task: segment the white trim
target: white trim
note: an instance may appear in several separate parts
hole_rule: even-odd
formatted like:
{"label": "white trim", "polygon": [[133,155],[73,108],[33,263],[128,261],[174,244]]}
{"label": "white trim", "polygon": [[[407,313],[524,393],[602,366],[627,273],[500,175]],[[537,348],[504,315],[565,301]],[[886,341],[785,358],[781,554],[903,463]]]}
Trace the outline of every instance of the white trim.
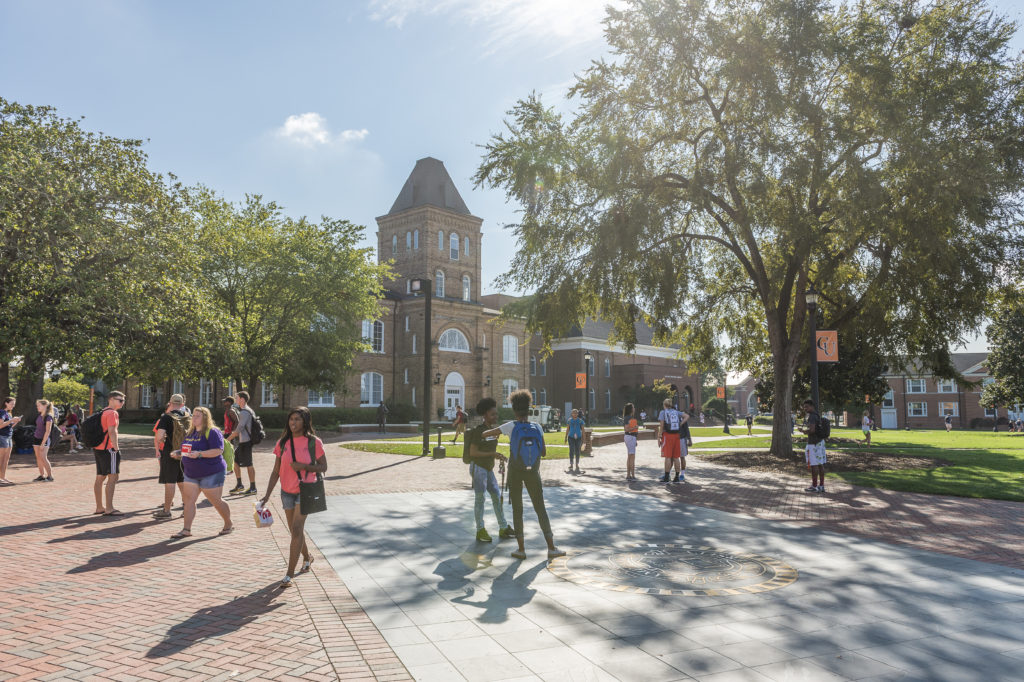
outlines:
{"label": "white trim", "polygon": [[[589,350],[593,351],[627,353],[626,349],[620,344],[612,344],[607,341],[591,337],[575,337],[571,339],[552,342],[552,351],[571,350]],[[654,357],[678,360],[677,351],[670,348],[649,345],[637,344],[630,354],[645,357]]]}
{"label": "white trim", "polygon": [[278,407],[278,397],[273,384],[266,382],[261,382],[261,399],[260,403],[261,407]]}

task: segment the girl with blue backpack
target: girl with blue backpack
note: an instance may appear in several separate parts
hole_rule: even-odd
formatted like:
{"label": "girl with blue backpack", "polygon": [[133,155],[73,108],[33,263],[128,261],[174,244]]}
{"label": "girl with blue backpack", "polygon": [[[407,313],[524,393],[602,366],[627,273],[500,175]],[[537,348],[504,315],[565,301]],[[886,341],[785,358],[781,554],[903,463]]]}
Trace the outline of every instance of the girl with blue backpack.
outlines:
{"label": "girl with blue backpack", "polygon": [[543,484],[540,475],[540,458],[546,454],[543,431],[538,424],[530,422],[528,418],[532,398],[529,390],[523,389],[512,393],[509,398],[517,421],[503,424],[482,434],[484,438],[500,433],[510,437],[509,474],[508,485],[513,513],[513,525],[518,548],[510,554],[515,559],[526,560],[524,538],[522,488],[526,487],[548,547],[548,559],[565,556],[565,552],[558,549],[555,544],[543,498]]}

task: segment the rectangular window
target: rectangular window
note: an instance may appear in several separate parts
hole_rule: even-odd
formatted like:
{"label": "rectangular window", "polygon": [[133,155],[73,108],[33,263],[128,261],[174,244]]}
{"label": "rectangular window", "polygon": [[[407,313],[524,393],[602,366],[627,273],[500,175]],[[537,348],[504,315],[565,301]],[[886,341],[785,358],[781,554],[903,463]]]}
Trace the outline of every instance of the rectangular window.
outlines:
{"label": "rectangular window", "polygon": [[404,321],[404,328],[405,332],[409,332],[409,317],[410,316],[406,315]]}
{"label": "rectangular window", "polygon": [[505,379],[502,383],[502,405],[506,407],[510,407],[509,395],[518,390],[518,382],[513,379]]}
{"label": "rectangular window", "polygon": [[936,384],[937,386],[937,392],[942,393],[956,393],[957,391],[956,382],[953,380],[937,380]]}
{"label": "rectangular window", "polygon": [[278,407],[278,397],[274,385],[268,382],[261,382],[261,406],[270,407]]}
{"label": "rectangular window", "polygon": [[890,389],[886,394],[885,392],[882,403],[882,407],[889,408],[894,407],[894,391]]}
{"label": "rectangular window", "polygon": [[913,417],[927,417],[927,403],[923,402],[907,402],[907,408],[908,416]]}
{"label": "rectangular window", "polygon": [[140,408],[149,408],[153,407],[153,390],[152,386],[145,385],[140,387]]}
{"label": "rectangular window", "polygon": [[321,392],[310,390],[308,392],[308,407],[334,407],[334,393],[329,391]]}
{"label": "rectangular window", "polygon": [[412,339],[412,354],[416,354],[417,352],[417,338],[415,334],[413,334]]}
{"label": "rectangular window", "polygon": [[411,404],[416,407],[416,388],[415,386],[411,388]]}
{"label": "rectangular window", "polygon": [[362,320],[362,329],[363,341],[371,347],[371,352],[378,353],[383,353],[383,323],[379,321]]}
{"label": "rectangular window", "polygon": [[212,380],[206,379],[200,379],[199,392],[199,405],[208,407],[212,406],[213,400],[213,384]]}
{"label": "rectangular window", "polygon": [[605,409],[612,409],[612,398],[610,390],[606,390],[605,395],[605,401],[606,405]]}
{"label": "rectangular window", "polygon": [[518,364],[518,340],[516,336],[512,335],[505,335],[503,338],[503,362],[509,364]]}
{"label": "rectangular window", "polygon": [[184,383],[180,380],[174,380],[172,387],[172,394],[184,394]]}
{"label": "rectangular window", "polygon": [[946,416],[959,417],[959,406],[957,402],[939,402],[938,407],[940,416]]}
{"label": "rectangular window", "polygon": [[544,359],[540,361],[540,376],[546,376],[546,359]]}
{"label": "rectangular window", "polygon": [[986,407],[984,411],[984,416],[988,418],[997,418],[997,412],[996,408],[990,408]]}
{"label": "rectangular window", "polygon": [[926,393],[926,379],[906,379],[906,393]]}
{"label": "rectangular window", "polygon": [[408,368],[405,368],[403,374],[403,383],[408,385],[409,381],[409,372]]}

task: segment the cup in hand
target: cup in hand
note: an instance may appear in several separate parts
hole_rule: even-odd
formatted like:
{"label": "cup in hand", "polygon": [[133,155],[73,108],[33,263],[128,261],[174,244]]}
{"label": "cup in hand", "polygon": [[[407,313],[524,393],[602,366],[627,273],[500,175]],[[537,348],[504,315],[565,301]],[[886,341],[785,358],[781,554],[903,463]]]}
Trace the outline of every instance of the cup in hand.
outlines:
{"label": "cup in hand", "polygon": [[192,446],[188,443],[183,443],[181,447],[181,453],[183,457],[191,457]]}

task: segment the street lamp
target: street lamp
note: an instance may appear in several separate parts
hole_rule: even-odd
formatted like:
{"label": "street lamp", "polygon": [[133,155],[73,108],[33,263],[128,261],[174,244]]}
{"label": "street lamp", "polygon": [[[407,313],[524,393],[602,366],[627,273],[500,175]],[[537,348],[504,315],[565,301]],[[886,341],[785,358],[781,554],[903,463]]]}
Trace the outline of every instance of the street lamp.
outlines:
{"label": "street lamp", "polygon": [[593,357],[590,351],[588,350],[584,352],[585,367],[585,388],[584,407],[587,418],[584,420],[585,424],[589,425],[589,380],[590,368]]}
{"label": "street lamp", "polygon": [[818,298],[818,293],[815,289],[812,282],[810,289],[805,292],[805,299],[807,306],[810,323],[810,366],[811,400],[814,404],[815,411],[819,410],[818,362],[817,357],[816,326],[816,314]]}
{"label": "street lamp", "polygon": [[429,278],[411,280],[410,287],[412,292],[423,295],[425,300],[424,317],[424,336],[423,343],[424,355],[423,392],[423,456],[428,456],[430,453],[429,432],[431,420],[431,396],[432,392],[430,379],[432,346],[431,339],[431,330],[432,282]]}

